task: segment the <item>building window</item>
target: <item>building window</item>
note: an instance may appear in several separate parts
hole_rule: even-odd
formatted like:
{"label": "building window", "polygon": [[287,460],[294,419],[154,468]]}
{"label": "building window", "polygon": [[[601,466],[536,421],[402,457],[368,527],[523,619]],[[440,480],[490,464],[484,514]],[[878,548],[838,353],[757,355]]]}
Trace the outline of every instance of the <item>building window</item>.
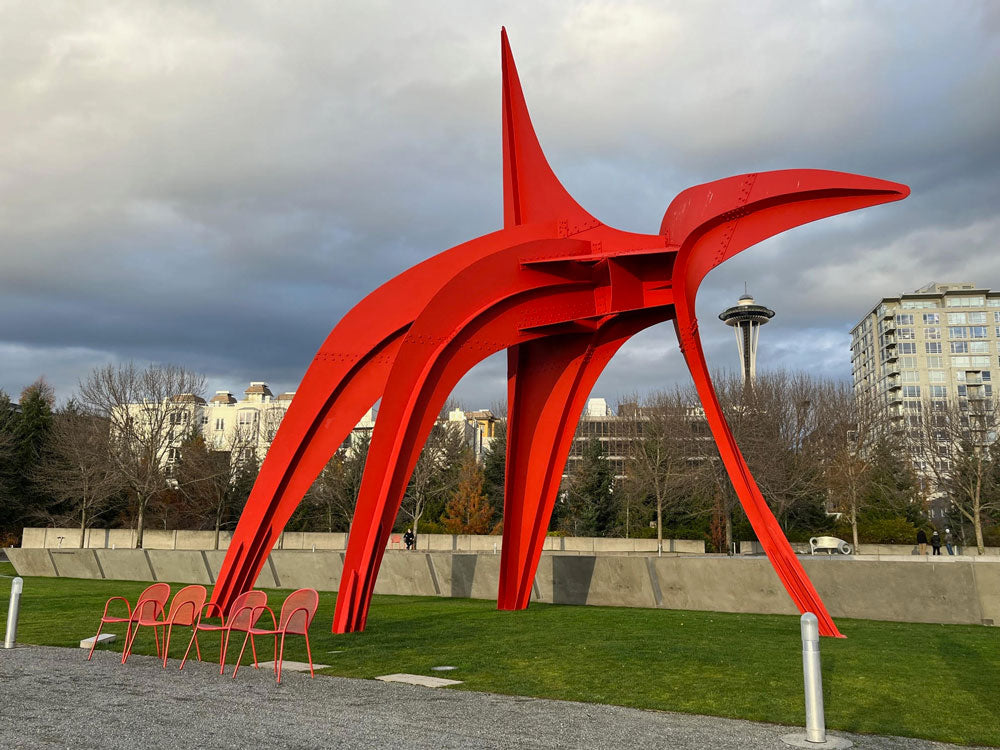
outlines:
{"label": "building window", "polygon": [[940,368],[945,367],[943,357],[939,356],[930,356],[926,358],[927,368]]}
{"label": "building window", "polygon": [[941,385],[933,385],[929,386],[931,398],[947,398],[947,386]]}
{"label": "building window", "polygon": [[903,300],[900,306],[905,309],[916,309],[932,307],[937,307],[935,301],[931,300]]}
{"label": "building window", "polygon": [[1000,307],[1000,298],[991,298],[987,300],[987,306],[992,307]]}
{"label": "building window", "polygon": [[897,325],[912,325],[914,321],[914,317],[913,314],[896,314],[896,321]]}
{"label": "building window", "polygon": [[202,415],[201,420],[201,424],[206,426],[209,422],[209,417],[206,415]]}
{"label": "building window", "polygon": [[981,372],[981,377],[984,382],[988,382],[991,381],[991,374],[989,370],[985,370]]}
{"label": "building window", "polygon": [[942,346],[940,342],[925,342],[925,352],[929,354],[940,354],[942,351]]}
{"label": "building window", "polygon": [[986,312],[970,312],[968,315],[969,319],[969,323],[974,324],[985,324],[987,321],[987,316]]}
{"label": "building window", "polygon": [[930,382],[946,382],[946,372],[943,370],[928,370],[928,378]]}
{"label": "building window", "polygon": [[902,382],[907,383],[918,383],[920,380],[920,372],[913,370],[915,371],[905,371],[901,373],[902,378]]}
{"label": "building window", "polygon": [[931,328],[924,328],[924,337],[927,339],[941,339],[941,333],[940,328],[933,327]]}
{"label": "building window", "polygon": [[920,386],[916,385],[908,385],[903,387],[903,397],[920,397]]}
{"label": "building window", "polygon": [[973,341],[969,343],[969,352],[975,354],[984,354],[989,353],[989,341]]}
{"label": "building window", "polygon": [[252,410],[243,410],[238,413],[238,424],[241,426],[249,426],[254,424],[256,412]]}
{"label": "building window", "polygon": [[957,386],[957,394],[961,397],[967,396],[967,385],[961,384]]}
{"label": "building window", "polygon": [[906,339],[911,340],[915,338],[915,333],[913,328],[907,328],[899,328],[897,331],[897,339]]}
{"label": "building window", "polygon": [[981,307],[985,305],[985,298],[980,296],[968,297],[949,297],[946,298],[945,303],[946,307]]}
{"label": "building window", "polygon": [[225,428],[225,420],[222,418],[217,418],[215,421],[215,431],[223,431]]}
{"label": "building window", "polygon": [[917,369],[917,358],[913,356],[905,356],[899,358],[900,368],[903,369]]}
{"label": "building window", "polygon": [[167,451],[167,461],[171,463],[176,462],[178,457],[178,448],[169,448]]}
{"label": "building window", "polygon": [[917,401],[909,400],[904,402],[904,406],[905,410],[909,411],[920,412],[922,409],[922,401]]}
{"label": "building window", "polygon": [[990,366],[990,358],[987,356],[974,356],[970,358],[972,367],[985,368]]}
{"label": "building window", "polygon": [[948,313],[947,318],[947,322],[950,324],[965,324],[968,322],[966,313]]}
{"label": "building window", "polygon": [[[923,323],[926,325],[936,325],[940,323],[940,317],[939,313],[924,313],[923,316]],[[1000,318],[998,318],[996,322],[1000,322]]]}
{"label": "building window", "polygon": [[950,344],[950,352],[953,354],[967,354],[969,350],[968,349],[968,343],[963,341],[961,342],[952,341]]}
{"label": "building window", "polygon": [[987,326],[978,326],[970,326],[968,329],[970,338],[978,339],[982,339],[987,338]]}
{"label": "building window", "polygon": [[952,339],[962,339],[966,338],[967,328],[963,326],[950,326],[948,329],[948,337]]}
{"label": "building window", "polygon": [[916,344],[911,342],[905,342],[900,344],[899,345],[899,354],[916,354]]}

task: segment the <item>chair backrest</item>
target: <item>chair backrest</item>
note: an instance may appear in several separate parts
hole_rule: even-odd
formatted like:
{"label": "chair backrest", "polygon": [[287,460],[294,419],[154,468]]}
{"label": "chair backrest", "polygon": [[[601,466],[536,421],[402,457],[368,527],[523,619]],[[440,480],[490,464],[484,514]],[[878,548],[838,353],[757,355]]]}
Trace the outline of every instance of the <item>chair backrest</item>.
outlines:
{"label": "chair backrest", "polygon": [[239,595],[234,602],[230,610],[229,618],[226,623],[230,630],[245,631],[254,625],[264,612],[263,608],[267,603],[267,595],[264,591],[251,590]]}
{"label": "chair backrest", "polygon": [[167,619],[175,624],[182,625],[192,625],[203,607],[207,596],[207,589],[201,585],[190,585],[183,588],[174,595],[171,604],[169,614]]}
{"label": "chair backrest", "polygon": [[137,618],[141,616],[150,617],[155,617],[165,609],[166,603],[170,596],[170,586],[166,583],[154,583],[145,589],[140,595],[133,612],[133,617]]}
{"label": "chair backrest", "polygon": [[282,606],[279,627],[289,633],[298,634],[304,634],[308,629],[318,607],[319,599],[318,592],[314,589],[300,589],[289,594]]}

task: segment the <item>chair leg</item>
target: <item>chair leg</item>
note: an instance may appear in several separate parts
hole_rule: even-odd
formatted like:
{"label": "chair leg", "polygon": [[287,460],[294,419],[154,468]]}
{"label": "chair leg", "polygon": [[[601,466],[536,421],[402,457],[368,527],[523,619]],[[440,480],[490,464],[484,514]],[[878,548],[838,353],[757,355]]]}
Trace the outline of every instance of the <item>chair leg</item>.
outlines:
{"label": "chair leg", "polygon": [[255,669],[259,669],[258,659],[256,650],[255,645],[255,640],[253,634],[248,632],[252,649],[253,660]]}
{"label": "chair leg", "polygon": [[279,653],[277,671],[277,684],[280,684],[283,658],[283,653],[285,642],[285,633],[282,633],[281,638],[280,652]]}
{"label": "chair leg", "polygon": [[237,660],[232,678],[235,679],[244,653],[247,642],[251,637],[250,631],[247,631],[239,656]]}
{"label": "chair leg", "polygon": [[88,655],[88,661],[92,659],[92,656],[95,648],[98,641],[99,635],[101,634],[104,622],[103,618],[96,634]]}
{"label": "chair leg", "polygon": [[170,636],[172,631],[172,622],[167,627],[165,636],[163,654],[163,667],[165,670],[168,657]]}
{"label": "chair leg", "polygon": [[194,633],[194,640],[198,661],[201,661],[200,647],[199,643],[197,639],[197,631],[195,628]]}
{"label": "chair leg", "polygon": [[[138,629],[138,623],[133,628],[133,621],[129,620],[125,637],[125,645],[127,646],[134,639]],[[121,662],[124,665],[127,655],[124,650],[123,651]]]}
{"label": "chair leg", "polygon": [[277,674],[278,654],[278,636],[276,633],[273,637],[273,649],[272,668],[276,675]]}
{"label": "chair leg", "polygon": [[[182,659],[179,669],[182,670],[187,659],[189,654],[192,643],[197,644],[197,628],[195,628],[190,641]],[[200,651],[198,655],[200,661]]]}
{"label": "chair leg", "polygon": [[308,635],[308,631],[304,633],[306,644],[307,652],[307,656],[309,664],[311,678],[314,678],[314,673],[310,647]]}
{"label": "chair leg", "polygon": [[125,664],[131,652],[135,640],[139,631],[139,625],[137,624],[131,631],[130,637],[127,637],[125,645],[122,654],[121,663]]}
{"label": "chair leg", "polygon": [[224,670],[225,658],[228,646],[230,631],[227,629],[222,632],[222,639],[220,643],[220,668],[219,673],[220,675],[224,674]]}
{"label": "chair leg", "polygon": [[156,647],[156,651],[158,658],[160,655],[160,642],[158,628],[160,626],[154,625],[153,628]]}

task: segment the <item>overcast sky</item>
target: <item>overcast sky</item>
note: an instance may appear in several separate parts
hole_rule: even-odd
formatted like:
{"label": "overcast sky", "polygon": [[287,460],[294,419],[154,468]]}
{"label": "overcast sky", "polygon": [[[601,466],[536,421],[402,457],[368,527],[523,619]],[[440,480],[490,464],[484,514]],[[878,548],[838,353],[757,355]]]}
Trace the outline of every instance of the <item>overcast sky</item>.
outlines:
{"label": "overcast sky", "polygon": [[[326,334],[346,311],[382,281],[453,245],[500,228],[502,220],[499,31],[506,24],[538,135],[557,175],[585,208],[612,227],[654,233],[671,198],[690,185],[744,172],[788,168],[821,168],[861,173],[911,185],[912,197],[785,233],[742,254],[707,277],[697,305],[710,367],[737,368],[735,338],[715,316],[748,289],[778,314],[761,334],[759,365],[849,376],[849,330],[878,300],[934,281],[969,281],[1000,288],[1000,2],[757,1],[533,2],[494,11],[469,2],[111,2],[0,1],[0,387],[13,395],[43,374],[63,401],[94,366],[124,360],[172,362],[206,373],[211,387],[242,391],[251,380],[267,380],[275,391],[293,390]],[[593,395],[616,396],[688,382],[669,323],[634,338],[606,370]],[[494,356],[465,377],[455,395],[470,408],[505,398],[505,359]]]}

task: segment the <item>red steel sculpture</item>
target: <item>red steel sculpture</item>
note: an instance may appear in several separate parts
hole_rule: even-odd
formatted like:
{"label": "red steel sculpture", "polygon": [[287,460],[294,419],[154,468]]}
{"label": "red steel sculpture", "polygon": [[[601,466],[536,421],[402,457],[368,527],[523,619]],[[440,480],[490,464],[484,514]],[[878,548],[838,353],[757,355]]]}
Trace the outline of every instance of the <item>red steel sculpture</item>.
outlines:
{"label": "red steel sculpture", "polygon": [[505,32],[502,32],[504,228],[439,253],[385,283],[351,309],[330,333],[308,369],[269,450],[229,548],[215,588],[214,601],[226,608],[254,583],[271,549],[308,488],[366,411],[382,398],[349,538],[333,624],[334,633],[363,630],[377,573],[415,461],[451,389],[472,366],[493,353],[507,349],[509,422],[498,609],[526,609],[562,472],[585,400],[608,361],[629,337],[654,324],[671,320],[730,479],[764,550],[799,611],[816,613],[823,635],[841,636],[754,481],[725,420],[706,366],[695,316],[695,298],[703,277],[720,263],[770,236],[817,219],[907,197],[907,186],[858,175],[820,170],[787,170],[740,175],[689,188],[672,200],[657,234],[639,234],[613,229],[591,216],[568,194],[551,170],[535,136]]}

